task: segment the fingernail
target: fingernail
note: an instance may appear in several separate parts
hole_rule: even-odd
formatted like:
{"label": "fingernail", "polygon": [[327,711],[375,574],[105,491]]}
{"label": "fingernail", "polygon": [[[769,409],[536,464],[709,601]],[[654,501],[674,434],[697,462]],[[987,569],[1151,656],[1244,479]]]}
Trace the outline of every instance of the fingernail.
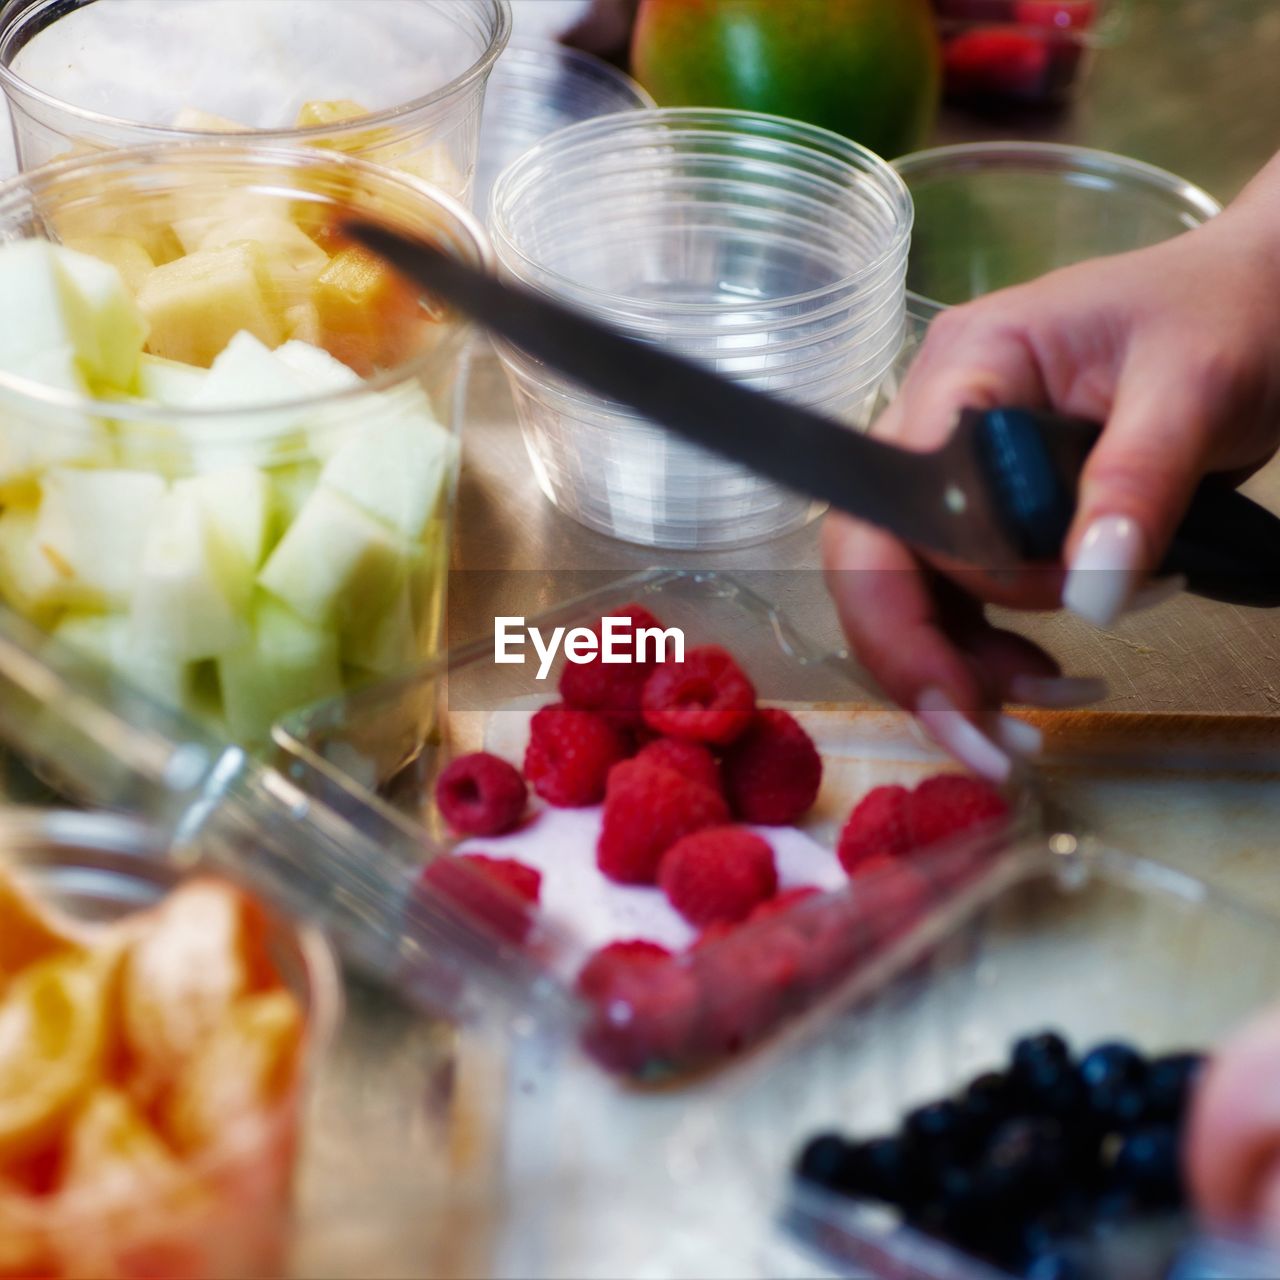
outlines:
{"label": "fingernail", "polygon": [[1148,584],[1133,595],[1126,608],[1125,613],[1133,613],[1155,608],[1173,598],[1185,590],[1187,583],[1185,575],[1175,574]]}
{"label": "fingernail", "polygon": [[1104,679],[1079,677],[1043,677],[1020,675],[1012,679],[1008,688],[1008,698],[1011,702],[1050,709],[1071,708],[1101,701],[1108,695],[1108,685]]}
{"label": "fingernail", "polygon": [[1133,594],[1141,572],[1144,550],[1142,533],[1136,522],[1125,516],[1107,516],[1096,520],[1089,528],[1071,566],[1062,595],[1063,604],[1074,613],[1099,627],[1109,627],[1123,612]]}
{"label": "fingernail", "polygon": [[916,715],[929,733],[942,747],[975,772],[995,782],[1005,782],[1013,769],[1010,757],[976,726],[962,714],[948,695],[942,689],[934,687],[925,690],[917,700]]}
{"label": "fingernail", "polygon": [[992,729],[994,739],[1003,750],[1013,756],[1025,759],[1032,758],[1040,755],[1043,748],[1043,734],[1037,727],[1011,716],[1001,715],[994,719]]}

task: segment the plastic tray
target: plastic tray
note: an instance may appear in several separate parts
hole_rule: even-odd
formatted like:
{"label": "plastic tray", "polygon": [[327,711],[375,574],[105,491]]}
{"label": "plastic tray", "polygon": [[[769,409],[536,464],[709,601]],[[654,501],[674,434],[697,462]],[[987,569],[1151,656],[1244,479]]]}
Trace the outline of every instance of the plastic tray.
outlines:
{"label": "plastic tray", "polygon": [[[1061,837],[1008,854],[985,880],[940,907],[930,920],[851,984],[840,1010],[796,1029],[752,1062],[722,1077],[701,1151],[693,1164],[698,1182],[718,1182],[744,1217],[768,1216],[780,1227],[758,1261],[764,1274],[813,1274],[814,1268],[917,1280],[988,1280],[1001,1274],[938,1242],[904,1229],[883,1211],[796,1183],[791,1165],[806,1138],[833,1129],[861,1138],[892,1130],[907,1110],[955,1091],[983,1070],[1000,1068],[1017,1036],[1053,1027],[1079,1049],[1106,1039],[1125,1039],[1147,1052],[1208,1049],[1280,991],[1280,922],[1158,862]],[[1166,1263],[1150,1276],[1276,1275],[1280,1265],[1240,1246],[1186,1239],[1175,1272]],[[1141,1280],[1146,1259],[1130,1259],[1115,1275]]]}
{"label": "plastic tray", "polygon": [[[528,986],[557,992],[600,1062],[616,1072],[642,1079],[663,1079],[738,1052],[819,999],[958,883],[982,874],[993,852],[1035,819],[1029,799],[1018,797],[1010,824],[916,856],[909,886],[893,871],[846,880],[839,874],[830,890],[769,921],[750,925],[678,959],[698,993],[700,1016],[679,1038],[653,1033],[635,1002],[593,1011],[571,994],[575,977],[595,945],[564,919],[540,915],[522,946],[450,905],[447,898],[413,888],[423,866],[455,845],[433,805],[434,781],[449,759],[486,745],[518,760],[530,709],[556,699],[556,669],[546,681],[536,680],[536,665],[498,665],[487,641],[289,720],[277,731],[279,775],[358,829],[372,854],[367,874],[397,886],[399,898],[453,918],[460,933],[471,932],[470,956],[503,955]],[[718,641],[730,647],[767,701],[789,706],[804,718],[826,759],[825,789],[801,827],[829,850],[853,802],[878,782],[914,782],[949,765],[915,733],[904,716],[885,707],[861,685],[846,660],[819,652],[792,631],[779,611],[732,579],[713,574],[656,573],[614,584],[529,623],[540,628],[584,626],[634,600],[646,605],[667,625],[683,628],[688,646]],[[744,993],[743,965],[759,950],[773,951],[789,942],[805,954],[783,979],[765,973]],[[840,944],[810,963],[834,934]],[[480,842],[501,857],[500,841]]]}

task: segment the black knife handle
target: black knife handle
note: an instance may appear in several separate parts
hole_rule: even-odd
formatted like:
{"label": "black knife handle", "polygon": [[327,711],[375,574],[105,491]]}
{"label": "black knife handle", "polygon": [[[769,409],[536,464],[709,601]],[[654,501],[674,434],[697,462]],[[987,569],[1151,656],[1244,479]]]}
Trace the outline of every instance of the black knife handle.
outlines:
{"label": "black knife handle", "polygon": [[[982,413],[977,434],[979,458],[1005,528],[1024,558],[1036,562],[1058,558],[1076,508],[1081,470],[1103,429],[1096,423],[1042,411],[1002,408]],[[1191,593],[1224,602],[1261,607],[1280,607],[1280,518],[1243,495],[1220,478],[1208,477],[1200,484],[1158,573],[1185,575]]]}

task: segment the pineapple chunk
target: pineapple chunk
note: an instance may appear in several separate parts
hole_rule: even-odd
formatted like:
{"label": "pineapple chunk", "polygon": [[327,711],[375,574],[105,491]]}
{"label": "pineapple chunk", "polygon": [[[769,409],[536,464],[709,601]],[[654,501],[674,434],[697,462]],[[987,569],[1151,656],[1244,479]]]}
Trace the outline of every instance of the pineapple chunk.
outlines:
{"label": "pineapple chunk", "polygon": [[227,117],[191,107],[184,107],[173,117],[172,128],[194,132],[232,133],[251,132],[249,127]]}
{"label": "pineapple chunk", "polygon": [[396,366],[421,347],[421,325],[430,321],[417,292],[372,254],[358,245],[339,250],[315,281],[311,297],[318,314],[323,346],[328,352],[365,378],[383,369]]}
{"label": "pineapple chunk", "polygon": [[310,346],[320,346],[321,336],[319,315],[314,303],[309,300],[285,309],[284,322],[289,341],[299,341]]}
{"label": "pineapple chunk", "polygon": [[265,252],[259,245],[243,243],[216,250],[201,250],[155,269],[147,278],[136,300],[150,327],[149,352],[171,359],[207,368],[241,330],[250,332],[269,347],[277,346],[283,337],[283,323],[276,306],[273,285],[264,258]]}
{"label": "pineapple chunk", "polygon": [[146,247],[137,239],[125,235],[102,234],[83,236],[65,240],[64,244],[70,249],[98,259],[115,267],[130,292],[135,295],[146,276],[156,265]]}
{"label": "pineapple chunk", "polygon": [[334,100],[314,100],[304,103],[297,114],[296,123],[297,128],[310,128],[345,122],[362,117],[369,114],[367,108],[352,99],[338,99]]}

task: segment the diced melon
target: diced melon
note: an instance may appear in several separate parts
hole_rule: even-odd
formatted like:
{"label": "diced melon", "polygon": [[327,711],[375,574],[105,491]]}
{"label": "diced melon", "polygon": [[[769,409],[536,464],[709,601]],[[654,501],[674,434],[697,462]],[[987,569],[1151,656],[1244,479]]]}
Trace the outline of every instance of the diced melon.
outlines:
{"label": "diced melon", "polygon": [[[186,407],[202,410],[248,408],[305,401],[311,393],[306,382],[253,335],[244,330],[236,334],[216,358],[202,384],[189,400]],[[302,431],[307,411],[269,410],[261,413],[237,413],[231,422],[213,423],[193,418],[182,424],[202,470],[220,466],[265,466],[277,461],[288,461],[305,452],[306,444]]]}
{"label": "diced melon", "polygon": [[367,672],[383,674],[403,669],[411,665],[419,658],[418,633],[410,584],[406,582],[397,592],[391,604],[380,616],[350,620],[339,638],[343,662]]}
{"label": "diced melon", "polygon": [[0,308],[0,370],[23,375],[31,357],[69,348],[77,354],[96,340],[91,331],[92,318],[80,309],[70,306],[68,284],[56,269],[54,245],[39,239],[24,239],[0,245],[0,298],[5,302]]}
{"label": "diced melon", "polygon": [[319,464],[311,461],[303,461],[292,465],[272,468],[268,473],[273,494],[272,508],[273,512],[272,527],[274,540],[278,540],[287,530],[318,484],[320,468]]}
{"label": "diced melon", "polygon": [[248,331],[270,347],[277,345],[284,334],[262,248],[253,244],[243,243],[216,250],[202,250],[156,268],[146,279],[136,301],[150,326],[148,349],[154,354],[207,368],[240,331]]}
{"label": "diced melon", "polygon": [[356,619],[377,616],[390,607],[419,551],[342,495],[320,486],[311,494],[271,555],[259,576],[259,582],[304,619],[316,625],[345,624]]}
{"label": "diced melon", "polygon": [[[109,466],[113,457],[111,433],[105,422],[78,410],[45,404],[35,409],[6,392],[0,391],[0,495],[8,496],[13,484],[30,485],[47,466],[64,465]],[[24,361],[20,376],[38,385],[85,398],[90,394],[72,348],[65,346],[35,353]]]}
{"label": "diced melon", "polygon": [[66,613],[52,631],[57,640],[118,671],[139,688],[171,706],[181,707],[189,704],[193,670],[190,666],[139,641],[127,615],[74,613]]}
{"label": "diced melon", "polygon": [[266,474],[257,468],[241,467],[222,470],[179,482],[174,491],[190,496],[198,505],[217,545],[217,551],[250,577],[259,568],[265,555],[274,498],[271,484]]}
{"label": "diced melon", "polygon": [[134,385],[139,357],[147,337],[147,325],[117,267],[95,257],[61,247],[56,251],[56,266],[68,288],[71,305],[83,309],[88,318],[75,324],[77,329],[82,326],[89,336],[76,345],[77,354],[91,379],[112,388],[127,390]]}
{"label": "diced melon", "polygon": [[314,393],[319,394],[329,391],[339,391],[362,385],[360,376],[321,347],[301,340],[291,339],[275,350],[274,356],[303,378]]}
{"label": "diced melon", "polygon": [[434,420],[420,415],[398,416],[366,422],[328,461],[321,472],[321,484],[341,494],[388,525],[409,542],[418,542],[438,505],[441,494],[452,476],[458,453],[453,438]]}
{"label": "diced melon", "polygon": [[139,394],[142,398],[157,404],[179,406],[188,405],[206,380],[208,373],[206,369],[144,352],[140,358],[137,383]]}
{"label": "diced melon", "polygon": [[264,739],[273,723],[288,711],[336,694],[342,688],[337,641],[331,631],[311,626],[264,593],[256,597],[251,617],[250,637],[241,647],[219,659],[218,669],[224,709],[232,735],[241,740]]}
{"label": "diced melon", "polygon": [[241,557],[215,537],[196,494],[189,489],[165,494],[153,519],[145,545],[133,597],[132,620],[135,640],[185,662],[218,656],[244,642],[242,613],[252,592],[252,574]]}
{"label": "diced melon", "polygon": [[146,276],[156,265],[146,247],[138,240],[130,236],[102,234],[71,238],[64,241],[67,247],[103,261],[115,267],[131,293],[136,293]]}
{"label": "diced melon", "polygon": [[69,607],[124,608],[132,595],[148,533],[165,489],[164,479],[145,472],[110,469],[80,470],[55,467],[44,475],[33,535],[37,551],[53,564],[57,582],[52,599]]}
{"label": "diced melon", "polygon": [[8,506],[0,514],[0,594],[8,604],[24,615],[42,622],[48,621],[47,615],[57,607],[63,577],[52,558],[40,551],[35,537],[36,511],[34,507]]}

